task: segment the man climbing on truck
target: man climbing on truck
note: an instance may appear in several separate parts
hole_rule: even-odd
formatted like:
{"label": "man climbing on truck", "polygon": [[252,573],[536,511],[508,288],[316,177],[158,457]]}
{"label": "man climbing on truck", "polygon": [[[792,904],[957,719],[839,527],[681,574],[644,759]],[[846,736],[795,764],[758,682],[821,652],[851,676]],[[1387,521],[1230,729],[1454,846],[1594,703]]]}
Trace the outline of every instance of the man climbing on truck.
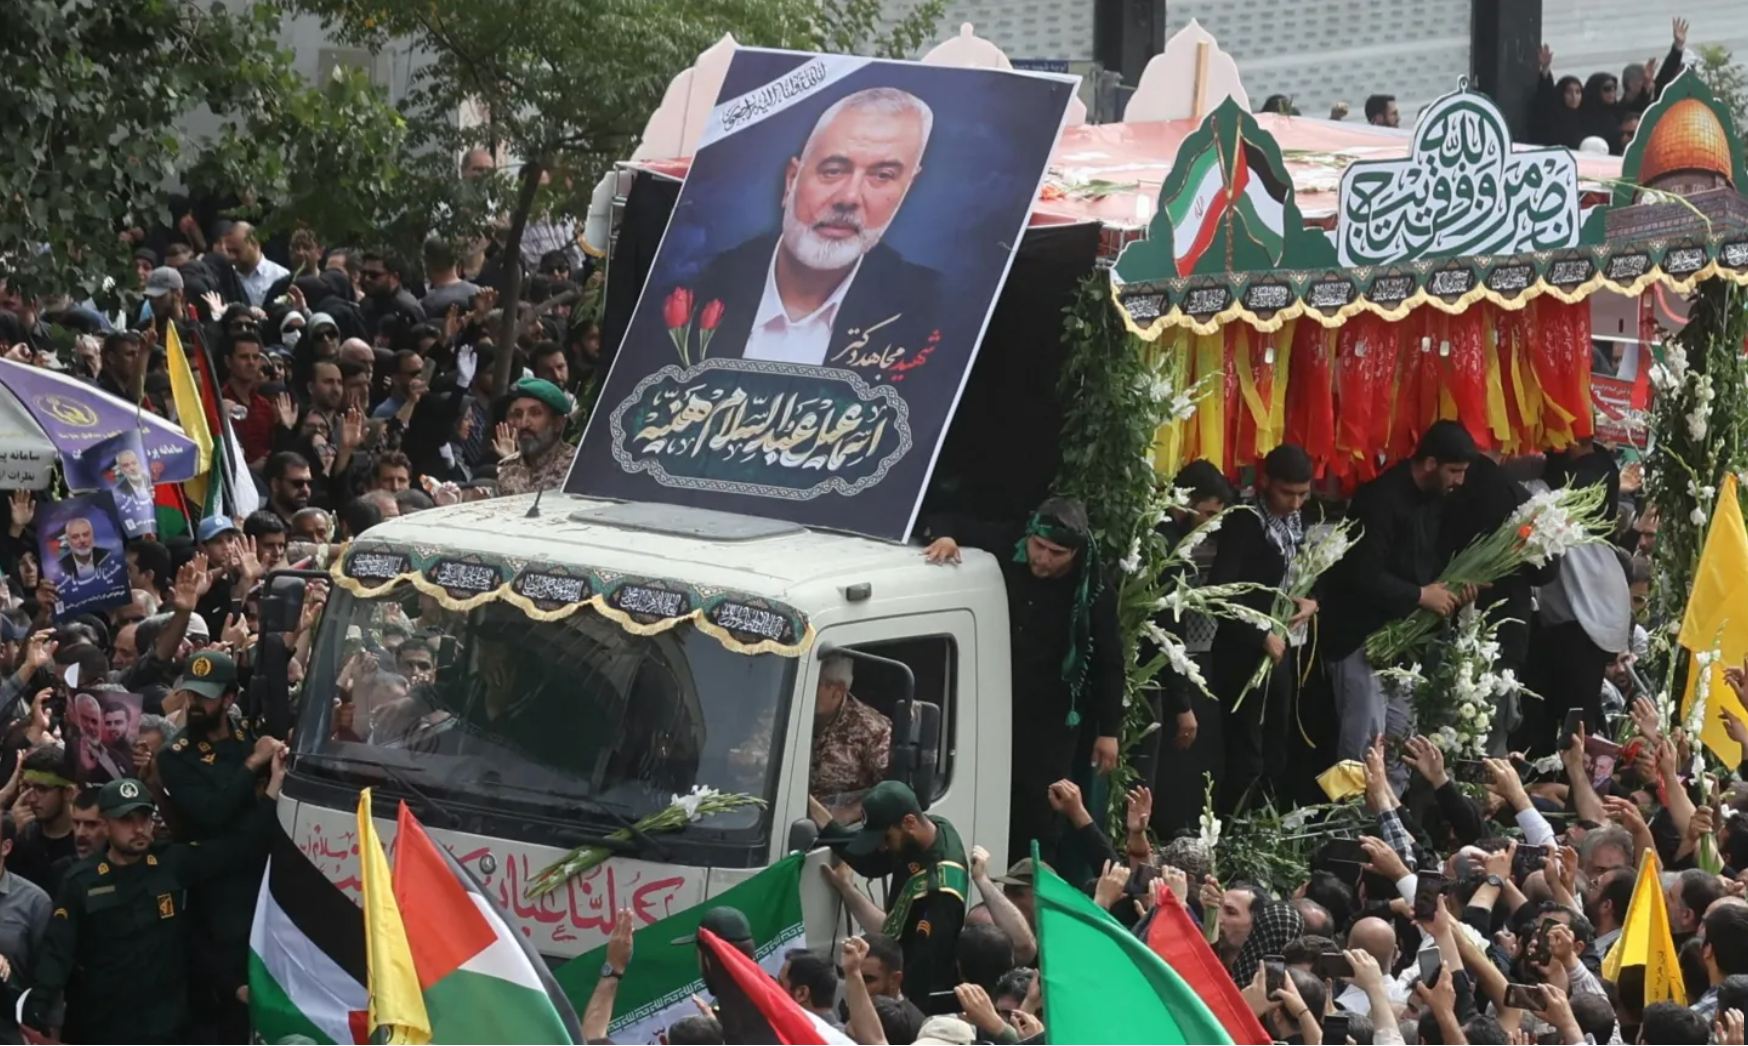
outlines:
{"label": "man climbing on truck", "polygon": [[1061,779],[1074,778],[1090,786],[1090,775],[1077,775],[1076,754],[1099,774],[1107,774],[1118,764],[1125,678],[1115,587],[1108,582],[1094,553],[1086,511],[1075,499],[1051,498],[1041,504],[1017,536],[1011,527],[938,516],[924,529],[930,563],[953,564],[960,562],[960,538],[968,545],[988,551],[1001,562],[1009,608],[1013,686],[1012,785],[1010,813],[1009,862],[1028,856],[1035,839],[1046,861],[1052,860],[1061,825],[1048,804],[1048,788]]}

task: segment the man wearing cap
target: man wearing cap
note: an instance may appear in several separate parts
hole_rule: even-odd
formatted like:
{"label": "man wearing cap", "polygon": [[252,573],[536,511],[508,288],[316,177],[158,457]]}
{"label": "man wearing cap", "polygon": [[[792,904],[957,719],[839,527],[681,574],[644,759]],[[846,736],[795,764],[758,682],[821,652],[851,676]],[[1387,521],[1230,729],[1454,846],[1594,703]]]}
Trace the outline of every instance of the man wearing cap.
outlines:
{"label": "man wearing cap", "polygon": [[[67,872],[56,897],[25,1009],[25,1025],[61,1041],[155,1043],[187,1042],[190,1023],[187,960],[194,945],[187,907],[190,886],[201,886],[256,863],[265,853],[284,770],[285,746],[277,746],[270,758],[272,769],[264,801],[253,800],[248,824],[232,835],[199,847],[156,840],[151,791],[133,777],[107,783],[98,795],[98,810],[108,827],[105,847],[74,864]],[[64,995],[66,1026],[60,1030],[51,1026]]]}
{"label": "man wearing cap", "polygon": [[494,443],[501,457],[498,474],[499,494],[512,495],[562,487],[575,454],[575,447],[562,439],[572,406],[567,394],[550,382],[536,378],[523,378],[513,386],[505,424],[500,425]]}
{"label": "man wearing cap", "polygon": [[[893,877],[882,932],[898,940],[903,948],[906,982],[925,1009],[935,1002],[949,1010],[958,1009],[950,994],[957,981],[956,948],[966,914],[969,873],[966,852],[954,827],[947,819],[925,814],[913,790],[902,782],[887,780],[870,789],[862,798],[863,821],[859,830],[836,823],[827,809],[810,796],[810,813],[821,828],[819,840],[863,878]],[[827,872],[827,878],[841,891],[853,888]],[[945,998],[931,994],[949,992]]]}
{"label": "man wearing cap", "polygon": [[[776,1042],[766,1018],[752,1005],[743,992],[726,990],[729,983],[726,974],[705,948],[699,947],[697,951],[701,976],[706,987],[717,1001],[716,1014],[723,1030],[723,1041],[748,1044]],[[707,911],[699,922],[700,931],[708,930],[727,945],[756,960],[756,945],[748,919],[740,910],[720,905]],[[695,933],[672,939],[673,946],[687,946],[699,943],[699,934]],[[621,976],[624,970],[609,975],[609,967],[603,969],[602,976]]]}
{"label": "man wearing cap", "polygon": [[258,560],[245,544],[239,526],[229,516],[217,515],[202,520],[198,527],[198,535],[210,565],[210,586],[197,605],[198,616],[204,618],[209,627],[216,625],[222,628],[228,615],[234,611],[234,603],[251,589],[264,572]]}
{"label": "man wearing cap", "polygon": [[1089,783],[1083,769],[1107,775],[1118,762],[1126,678],[1115,591],[1097,561],[1086,510],[1072,498],[1049,498],[1036,509],[1022,529],[942,516],[929,521],[923,529],[931,543],[924,553],[931,564],[959,563],[961,541],[994,554],[1002,566],[1009,608],[1012,668],[1012,778],[1009,861],[1027,856],[1036,840],[1046,861],[1052,859],[1063,827],[1047,801],[1049,786],[1067,777]]}
{"label": "man wearing cap", "polygon": [[[185,671],[173,686],[173,699],[184,700],[185,728],[156,755],[159,778],[169,798],[169,812],[185,834],[182,841],[206,843],[235,836],[257,804],[257,789],[262,773],[269,768],[281,744],[269,736],[250,742],[230,714],[237,692],[237,670],[231,656],[216,650],[202,650],[190,657]],[[203,965],[208,966],[220,1022],[246,1020],[246,1012],[235,992],[247,983],[247,943],[261,869],[258,865],[246,865],[207,884],[198,901]]]}

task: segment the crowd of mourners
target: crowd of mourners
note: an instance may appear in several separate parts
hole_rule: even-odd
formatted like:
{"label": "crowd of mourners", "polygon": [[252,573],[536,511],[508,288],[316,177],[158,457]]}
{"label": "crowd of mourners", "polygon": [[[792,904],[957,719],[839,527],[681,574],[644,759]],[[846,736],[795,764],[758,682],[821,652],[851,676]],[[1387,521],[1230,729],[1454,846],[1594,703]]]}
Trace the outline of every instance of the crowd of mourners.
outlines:
{"label": "crowd of mourners", "polygon": [[[1627,65],[1618,76],[1611,71],[1597,71],[1582,79],[1575,75],[1553,76],[1554,53],[1546,43],[1539,48],[1537,84],[1529,102],[1522,141],[1589,152],[1623,155],[1637,131],[1641,116],[1687,64],[1688,20],[1674,18],[1671,50],[1661,59],[1653,55],[1644,62]],[[1400,128],[1403,117],[1395,95],[1380,92],[1366,98],[1362,115],[1369,125]],[[1268,95],[1259,111],[1284,115],[1301,115],[1290,95]],[[1346,120],[1351,110],[1347,102],[1336,102],[1329,119]],[[1515,99],[1495,99],[1505,108],[1516,108]]]}
{"label": "crowd of mourners", "polygon": [[[172,326],[186,354],[208,357],[234,444],[219,435],[214,475],[232,475],[219,508],[126,542],[128,601],[104,612],[68,614],[39,557],[38,512],[57,490],[6,492],[0,591],[0,939],[0,1042],[248,1042],[248,936],[287,748],[243,710],[258,647],[263,579],[277,567],[325,568],[343,542],[384,520],[461,501],[558,488],[571,462],[580,401],[599,358],[599,336],[588,312],[598,286],[573,225],[535,220],[518,259],[490,238],[472,244],[429,239],[416,260],[377,250],[319,244],[305,229],[271,240],[208,201],[174,198],[171,226],[122,232],[134,252],[135,278],[106,306],[70,295],[26,295],[0,279],[0,355],[77,379],[145,411],[178,421],[166,350]],[[513,344],[502,344],[498,291],[512,266],[521,266],[525,291]],[[325,590],[316,582],[291,643],[290,682],[300,679]],[[490,169],[484,154],[468,154],[463,177]],[[498,362],[508,352],[510,381],[500,387]],[[418,672],[403,662],[385,672]]]}
{"label": "crowd of mourners", "polygon": [[[1321,501],[1305,451],[1277,447],[1244,492],[1204,461],[1174,478],[1189,497],[1160,526],[1172,542],[1223,510],[1237,508],[1195,554],[1200,581],[1281,586],[1313,527],[1342,514],[1364,527],[1359,545],[1296,610],[1288,637],[1233,623],[1158,622],[1187,646],[1221,704],[1207,704],[1169,667],[1160,677],[1158,745],[1182,752],[1217,745],[1220,816],[1316,799],[1311,775],[1338,757],[1362,764],[1366,831],[1329,841],[1290,882],[1220,880],[1219,859],[1180,812],[1156,809],[1148,782],[1109,797],[1125,713],[1114,583],[1091,555],[1092,530],[1082,505],[1051,498],[1028,521],[923,520],[928,560],[952,570],[965,546],[995,551],[1006,578],[1012,631],[1015,736],[1008,853],[989,854],[884,776],[891,725],[856,700],[847,661],[822,674],[811,764],[815,792],[856,793],[853,832],[842,809],[815,804],[822,842],[843,854],[827,876],[861,930],[837,952],[789,952],[779,982],[800,1005],[864,1044],[1047,1041],[1030,849],[1124,925],[1142,932],[1168,892],[1210,931],[1215,954],[1264,1028],[1282,1043],[1742,1043],[1748,1003],[1747,793],[1694,772],[1697,740],[1661,718],[1636,667],[1651,628],[1646,591],[1658,521],[1641,507],[1637,463],[1594,439],[1512,463],[1481,453],[1460,425],[1436,424],[1412,455],[1340,503]],[[169,228],[126,230],[137,270],[118,307],[0,287],[0,352],[175,419],[165,348],[170,334],[211,357],[248,483],[252,513],[193,518],[185,535],[153,534],[127,542],[129,601],[105,613],[63,616],[38,556],[34,519],[48,492],[11,492],[0,550],[0,782],[0,1042],[247,1041],[248,931],[287,749],[244,714],[265,576],[277,566],[325,566],[342,543],[386,519],[466,500],[560,487],[602,346],[587,309],[597,282],[572,226],[536,221],[518,258],[492,242],[427,241],[418,259],[317,241],[305,230],[278,241],[179,199]],[[1364,660],[1365,637],[1419,609],[1450,617],[1473,602],[1511,615],[1497,654],[1539,697],[1501,696],[1485,759],[1462,763],[1417,730],[1403,695]],[[1537,488],[1603,485],[1621,520],[1614,544],[1475,591],[1436,581],[1454,552],[1498,525]],[[1686,24],[1664,63],[1555,83],[1545,48],[1539,139],[1575,148],[1600,137],[1615,151],[1684,58]],[[1645,964],[1603,973],[1647,854],[1656,858],[1683,988],[1671,998],[1649,999]],[[906,913],[883,911],[852,872],[878,877],[905,865],[963,864],[971,890],[926,889]],[[669,1042],[745,1042],[720,1012],[675,1024]],[[526,274],[513,344],[501,344],[497,290],[513,266]],[[1288,730],[1308,709],[1332,734],[1313,768]],[[322,604],[317,584],[290,639],[294,683]],[[1234,700],[1262,658],[1282,667],[1241,712]],[[1599,768],[1586,743],[1594,735],[1622,742],[1618,764]],[[617,978],[602,978],[606,999],[584,1027],[603,1038]],[[715,923],[725,941],[752,946],[730,914]],[[609,964],[634,963],[624,919]],[[1395,102],[1380,95],[1367,117],[1394,123]],[[1113,841],[1103,811],[1114,800],[1126,831]],[[1724,713],[1728,735],[1748,745],[1748,726]],[[875,854],[851,841],[877,833]],[[470,153],[462,174],[490,166]]]}

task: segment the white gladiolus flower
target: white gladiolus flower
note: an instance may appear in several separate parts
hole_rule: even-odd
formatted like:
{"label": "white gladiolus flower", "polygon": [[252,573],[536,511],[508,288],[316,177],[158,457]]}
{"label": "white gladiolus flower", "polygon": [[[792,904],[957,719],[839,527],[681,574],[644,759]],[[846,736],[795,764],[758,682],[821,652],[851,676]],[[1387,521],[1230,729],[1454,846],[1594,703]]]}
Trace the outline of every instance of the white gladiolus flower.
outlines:
{"label": "white gladiolus flower", "polygon": [[1201,843],[1211,851],[1218,843],[1222,827],[1222,822],[1209,811],[1204,810],[1200,816],[1200,830],[1199,834]]}
{"label": "white gladiolus flower", "polygon": [[1139,573],[1141,565],[1141,553],[1140,540],[1138,536],[1133,538],[1127,554],[1119,561],[1118,566],[1124,573],[1132,575]]}
{"label": "white gladiolus flower", "polygon": [[1704,525],[1707,520],[1707,515],[1703,507],[1697,506],[1690,512],[1689,518],[1691,523],[1696,526]]}

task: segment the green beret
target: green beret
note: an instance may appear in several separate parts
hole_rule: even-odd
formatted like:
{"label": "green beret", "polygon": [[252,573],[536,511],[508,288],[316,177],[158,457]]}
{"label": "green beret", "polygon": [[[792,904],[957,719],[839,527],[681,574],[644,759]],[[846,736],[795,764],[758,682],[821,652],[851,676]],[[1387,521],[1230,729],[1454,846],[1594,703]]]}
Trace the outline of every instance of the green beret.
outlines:
{"label": "green beret", "polygon": [[553,411],[560,418],[567,417],[571,410],[570,399],[558,386],[544,379],[525,377],[514,384],[511,389],[512,399],[531,398],[540,402]]}

